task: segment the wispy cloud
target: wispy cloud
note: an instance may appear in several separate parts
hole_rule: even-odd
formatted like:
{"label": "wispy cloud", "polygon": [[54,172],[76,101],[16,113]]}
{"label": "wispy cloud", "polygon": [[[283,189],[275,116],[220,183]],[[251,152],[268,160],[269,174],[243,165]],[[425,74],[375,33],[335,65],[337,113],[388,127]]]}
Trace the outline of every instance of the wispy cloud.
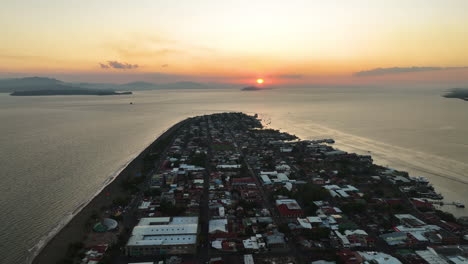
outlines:
{"label": "wispy cloud", "polygon": [[185,52],[181,50],[169,48],[155,49],[142,46],[143,47],[133,48],[121,47],[117,47],[114,49],[118,52],[119,56],[126,58],[145,58],[149,57],[154,58],[159,58],[175,54],[184,54]]}
{"label": "wispy cloud", "polygon": [[100,67],[103,69],[111,69],[109,68],[117,69],[121,69],[125,70],[130,69],[135,69],[139,67],[138,64],[130,64],[125,62],[111,61],[107,61],[107,63],[99,63]]}
{"label": "wispy cloud", "polygon": [[362,76],[376,76],[392,74],[406,73],[419,72],[435,71],[448,70],[464,69],[468,69],[468,67],[432,67],[425,66],[421,67],[401,67],[381,68],[377,68],[369,70],[356,72],[354,76],[364,77]]}

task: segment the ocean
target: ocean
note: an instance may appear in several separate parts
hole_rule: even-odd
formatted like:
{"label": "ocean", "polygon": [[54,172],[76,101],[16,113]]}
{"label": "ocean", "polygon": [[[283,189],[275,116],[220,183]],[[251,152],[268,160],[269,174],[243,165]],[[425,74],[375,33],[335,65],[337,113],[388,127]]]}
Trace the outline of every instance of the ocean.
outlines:
{"label": "ocean", "polygon": [[[167,90],[136,92],[132,95],[112,96],[78,96],[14,97],[0,93],[0,209],[0,263],[27,263],[47,238],[54,234],[76,211],[100,190],[104,184],[165,130],[175,123],[191,116],[218,112],[239,111],[251,114],[257,113],[270,127],[280,129],[306,139],[332,138],[336,140],[336,147],[346,151],[372,155],[376,163],[398,169],[409,171],[411,176],[426,176],[447,201],[460,201],[468,205],[468,102],[440,97],[444,89],[402,88],[280,88],[268,90],[243,92],[239,90]],[[445,206],[444,209],[458,216],[468,216],[468,210]]]}

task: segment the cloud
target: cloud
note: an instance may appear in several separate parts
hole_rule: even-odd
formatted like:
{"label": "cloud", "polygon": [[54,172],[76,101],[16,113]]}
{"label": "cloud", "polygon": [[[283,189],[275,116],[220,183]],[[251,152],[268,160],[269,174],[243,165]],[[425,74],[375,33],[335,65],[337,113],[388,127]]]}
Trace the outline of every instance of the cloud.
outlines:
{"label": "cloud", "polygon": [[394,67],[390,68],[377,68],[369,70],[364,71],[360,71],[353,74],[355,76],[363,77],[364,76],[376,76],[392,74],[406,73],[419,72],[435,71],[448,70],[464,69],[468,69],[468,67]]}
{"label": "cloud", "polygon": [[100,67],[103,69],[108,69],[111,67],[109,65],[101,63],[99,63]]}
{"label": "cloud", "polygon": [[139,67],[137,64],[131,64],[124,62],[113,61],[109,61],[106,63],[99,63],[100,67],[103,69],[107,69],[111,68],[116,69],[121,69],[125,70],[130,69],[135,69]]}
{"label": "cloud", "polygon": [[162,64],[164,65],[161,65],[161,67],[168,67],[170,65],[166,64]]}

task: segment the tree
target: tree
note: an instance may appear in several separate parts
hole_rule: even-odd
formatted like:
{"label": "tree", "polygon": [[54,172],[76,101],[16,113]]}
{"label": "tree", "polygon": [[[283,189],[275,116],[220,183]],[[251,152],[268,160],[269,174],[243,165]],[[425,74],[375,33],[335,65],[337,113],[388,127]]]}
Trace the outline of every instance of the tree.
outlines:
{"label": "tree", "polygon": [[455,222],[453,223],[457,222],[456,218],[451,213],[440,211],[442,210],[435,210],[436,215],[442,219],[443,220],[449,222]]}
{"label": "tree", "polygon": [[278,226],[278,231],[285,234],[289,234],[291,231],[288,225],[289,224],[283,223]]}
{"label": "tree", "polygon": [[330,193],[319,185],[309,183],[299,187],[297,192],[296,193],[296,198],[306,204],[308,204],[314,201],[325,200],[330,198]]}
{"label": "tree", "polygon": [[347,203],[341,206],[342,211],[347,214],[350,214],[361,213],[366,210],[367,205],[365,203],[359,202],[349,202],[351,203]]}
{"label": "tree", "polygon": [[191,159],[190,164],[201,167],[206,167],[207,159],[207,155],[203,152],[195,154],[194,154]]}
{"label": "tree", "polygon": [[166,201],[162,201],[160,205],[160,210],[164,215],[175,216],[181,215],[186,209],[187,208],[183,207],[176,206],[171,203]]}
{"label": "tree", "polygon": [[303,230],[302,233],[304,236],[306,238],[310,240],[316,240],[325,239],[329,237],[330,233],[330,229],[329,229],[325,227],[317,227],[319,228],[307,229]]}

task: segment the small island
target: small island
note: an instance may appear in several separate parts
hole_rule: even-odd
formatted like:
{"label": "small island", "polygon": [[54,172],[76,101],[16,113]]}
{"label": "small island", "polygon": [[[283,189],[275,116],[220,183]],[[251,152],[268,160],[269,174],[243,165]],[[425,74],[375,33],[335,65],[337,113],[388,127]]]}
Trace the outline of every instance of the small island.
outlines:
{"label": "small island", "polygon": [[454,88],[456,89],[451,89],[450,91],[443,95],[443,97],[448,98],[456,98],[461,99],[465,101],[468,101],[468,88]]}
{"label": "small island", "polygon": [[111,90],[99,90],[77,89],[64,89],[62,90],[41,90],[19,91],[15,91],[10,94],[12,96],[43,96],[64,95],[130,95],[133,93],[131,92],[118,92]]}
{"label": "small island", "polygon": [[262,88],[255,86],[247,86],[249,87],[245,87],[240,90],[243,91],[256,91],[269,89],[271,88]]}

